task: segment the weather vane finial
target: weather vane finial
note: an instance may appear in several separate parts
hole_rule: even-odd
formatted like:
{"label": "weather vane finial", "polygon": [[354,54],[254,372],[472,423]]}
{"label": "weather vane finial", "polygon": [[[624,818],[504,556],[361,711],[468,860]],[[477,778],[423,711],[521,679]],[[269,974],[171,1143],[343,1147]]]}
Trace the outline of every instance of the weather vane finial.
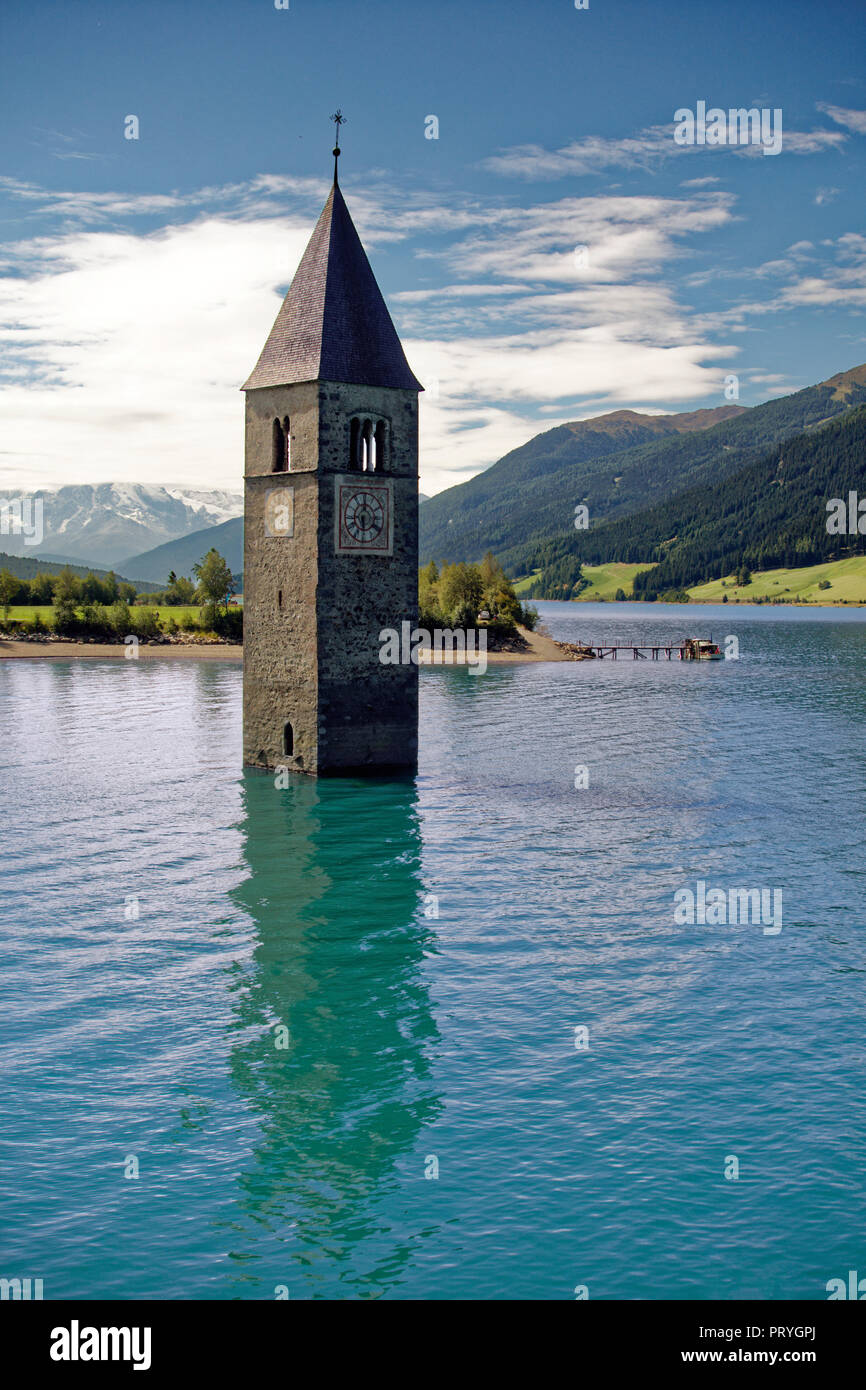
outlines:
{"label": "weather vane finial", "polygon": [[338,158],[341,152],[339,142],[341,125],[347,121],[339,107],[336,112],[330,118],[335,124],[335,145],[333,152],[335,162],[334,167],[334,182],[337,183],[337,168]]}

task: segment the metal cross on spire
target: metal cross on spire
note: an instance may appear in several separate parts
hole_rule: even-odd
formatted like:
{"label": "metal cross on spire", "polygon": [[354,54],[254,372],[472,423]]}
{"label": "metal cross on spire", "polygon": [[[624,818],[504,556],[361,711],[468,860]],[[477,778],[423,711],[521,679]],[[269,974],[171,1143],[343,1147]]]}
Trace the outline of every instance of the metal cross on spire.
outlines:
{"label": "metal cross on spire", "polygon": [[341,125],[347,121],[339,107],[336,112],[330,118],[335,124],[335,146],[333,150],[334,160],[334,182],[337,183],[337,177],[338,159],[341,152],[339,142]]}

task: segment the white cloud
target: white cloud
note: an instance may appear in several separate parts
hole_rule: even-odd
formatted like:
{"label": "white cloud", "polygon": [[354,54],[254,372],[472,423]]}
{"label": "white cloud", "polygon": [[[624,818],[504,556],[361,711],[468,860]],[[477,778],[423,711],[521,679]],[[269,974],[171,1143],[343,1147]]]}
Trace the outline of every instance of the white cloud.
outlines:
{"label": "white cloud", "polygon": [[827,103],[818,103],[818,109],[824,112],[835,122],[858,134],[866,134],[866,110],[859,110],[841,107]]}
{"label": "white cloud", "polygon": [[484,161],[484,167],[498,174],[535,179],[548,179],[589,174],[611,167],[628,169],[649,168],[660,158],[675,154],[683,147],[674,146],[672,125],[651,127],[634,136],[619,138],[587,136],[552,151],[536,144],[525,144],[502,151]]}
{"label": "white cloud", "polygon": [[[846,142],[847,136],[841,131],[818,129],[808,132],[789,131],[782,127],[782,153],[801,155],[819,154],[829,150],[838,149]],[[738,147],[733,151],[741,156],[763,158],[764,152],[759,144]]]}
{"label": "white cloud", "polygon": [[[665,412],[673,400],[699,400],[716,391],[723,405],[724,375],[737,352],[733,346],[708,346],[694,340],[670,345],[626,338],[617,326],[599,326],[571,332],[554,331],[434,343],[407,341],[407,352],[422,382],[439,381],[439,400],[422,397],[421,428],[423,466],[422,490],[429,492],[465,479],[539,431],[563,421],[618,408],[654,408]],[[539,406],[545,417],[558,411],[557,418],[545,418],[543,426],[525,411]],[[479,400],[499,402],[494,406],[478,405]],[[594,404],[590,412],[584,406],[588,400]]]}
{"label": "white cloud", "polygon": [[763,314],[802,308],[818,309],[828,307],[856,309],[866,307],[866,236],[859,233],[848,233],[824,244],[835,259],[824,267],[817,267],[806,274],[802,272],[802,259],[809,259],[808,255],[776,263],[768,263],[767,269],[773,274],[776,266],[793,276],[772,299],[740,306],[739,313]]}
{"label": "white cloud", "polygon": [[309,227],[291,228],[278,221],[244,223],[211,218],[144,236],[111,232],[87,232],[19,248],[22,262],[33,262],[34,273],[4,280],[0,286],[0,330],[7,383],[1,389],[7,486],[108,480],[155,481],[167,477],[186,485],[236,486],[242,470],[242,398],[237,390],[253,366],[275,313],[274,282],[291,272],[309,235]]}
{"label": "white cloud", "polygon": [[[254,363],[280,304],[276,288],[289,282],[325,192],[321,185],[263,176],[242,186],[155,197],[53,193],[18,184],[21,200],[84,226],[5,247],[5,264],[15,272],[0,283],[4,485],[18,487],[113,480],[236,488],[243,469],[243,401],[238,389]],[[391,297],[412,365],[425,385],[438,381],[439,390],[422,397],[423,491],[438,490],[486,466],[544,426],[586,414],[587,402],[601,410],[630,405],[661,409],[717,391],[737,349],[713,341],[715,322],[679,304],[669,267],[691,239],[733,221],[731,200],[721,193],[676,199],[609,197],[569,199],[534,207],[482,206],[468,199],[441,208],[427,197],[379,203],[369,187],[363,195],[347,195],[365,241],[398,237],[423,253],[415,265],[434,269],[442,288],[409,289]],[[148,233],[113,225],[133,215],[171,220]],[[589,263],[577,268],[572,251],[578,242],[588,245]]]}
{"label": "white cloud", "polygon": [[[711,157],[724,153],[742,156],[764,156],[761,145],[681,145],[674,142],[674,128],[672,124],[648,127],[636,135],[619,138],[587,136],[552,151],[536,144],[526,144],[503,150],[483,161],[483,168],[504,176],[536,180],[588,175],[610,168],[653,170],[669,158],[696,155]],[[783,128],[782,152],[805,155],[843,146],[848,137],[841,131],[818,129],[808,132],[790,131]],[[853,117],[859,113],[848,112]]]}
{"label": "white cloud", "polygon": [[[506,281],[516,279],[576,284],[602,280],[615,282],[653,271],[677,254],[676,239],[720,227],[731,219],[731,199],[721,193],[682,199],[638,196],[567,198],[554,203],[502,211],[496,224],[465,237],[440,254],[454,272],[469,277],[490,274]],[[581,260],[575,260],[575,247],[586,248]]]}

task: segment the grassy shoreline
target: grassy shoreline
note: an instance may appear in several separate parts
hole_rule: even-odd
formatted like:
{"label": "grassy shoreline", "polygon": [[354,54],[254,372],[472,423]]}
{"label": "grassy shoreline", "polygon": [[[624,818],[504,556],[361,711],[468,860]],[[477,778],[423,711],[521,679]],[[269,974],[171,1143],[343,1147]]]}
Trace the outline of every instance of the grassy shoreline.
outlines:
{"label": "grassy shoreline", "polygon": [[[794,606],[837,607],[866,605],[866,556],[855,557],[798,568],[754,571],[750,585],[738,586],[734,574],[687,589],[691,602],[705,604],[748,604],[760,601]],[[633,581],[636,574],[653,566],[647,564],[612,563],[604,566],[584,566],[583,574],[591,583],[573,602],[613,602],[616,589],[622,589],[628,600],[633,600]],[[514,583],[517,594],[526,593],[536,576],[528,576]],[[819,588],[822,582],[830,587]]]}

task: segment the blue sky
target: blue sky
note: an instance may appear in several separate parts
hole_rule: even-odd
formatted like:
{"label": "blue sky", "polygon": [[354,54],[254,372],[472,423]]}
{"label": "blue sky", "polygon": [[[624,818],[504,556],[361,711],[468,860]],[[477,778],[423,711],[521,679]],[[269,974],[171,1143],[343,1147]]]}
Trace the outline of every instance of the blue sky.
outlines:
{"label": "blue sky", "polygon": [[[114,479],[239,488],[242,474],[242,382],[254,362],[329,187],[332,111],[345,110],[341,182],[416,372],[430,389],[422,402],[422,486],[427,493],[466,479],[542,428],[624,406],[659,412],[724,404],[724,377],[736,372],[742,404],[757,403],[865,361],[866,7],[859,3],[695,4],[594,0],[582,11],[570,0],[439,0],[434,4],[365,0],[294,0],[282,11],[269,0],[33,4],[5,0],[0,15],[0,272],[0,423],[0,487],[23,488]],[[674,111],[711,106],[782,109],[782,150],[675,145]],[[140,120],[138,140],[123,138],[128,114]],[[425,118],[438,118],[438,139],[425,139]]]}

